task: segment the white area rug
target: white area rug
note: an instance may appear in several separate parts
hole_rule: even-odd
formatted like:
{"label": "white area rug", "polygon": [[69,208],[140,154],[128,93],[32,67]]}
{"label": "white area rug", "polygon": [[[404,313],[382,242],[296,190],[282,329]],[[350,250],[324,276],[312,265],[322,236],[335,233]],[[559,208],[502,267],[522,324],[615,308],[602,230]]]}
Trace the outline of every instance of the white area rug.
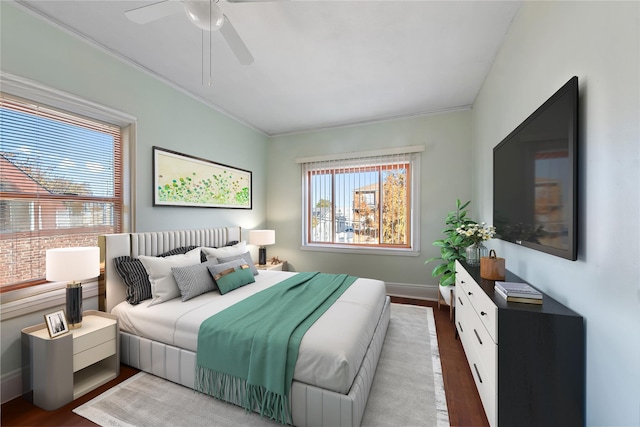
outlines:
{"label": "white area rug", "polygon": [[[448,426],[449,424],[435,325],[432,309],[409,305],[391,304],[391,319],[361,426],[373,427],[401,426],[405,427],[424,426]],[[274,426],[279,424],[263,418],[258,414],[246,412],[240,408],[146,373],[141,372],[72,411],[102,426],[126,427],[131,426],[203,426],[226,427],[249,426]]]}

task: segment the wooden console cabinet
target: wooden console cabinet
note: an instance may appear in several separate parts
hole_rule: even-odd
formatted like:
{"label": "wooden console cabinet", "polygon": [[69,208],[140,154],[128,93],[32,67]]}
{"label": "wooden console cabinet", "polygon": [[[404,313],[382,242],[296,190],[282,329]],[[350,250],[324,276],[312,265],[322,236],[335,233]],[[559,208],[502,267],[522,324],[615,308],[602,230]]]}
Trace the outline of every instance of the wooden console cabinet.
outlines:
{"label": "wooden console cabinet", "polygon": [[[494,281],[481,279],[478,267],[472,267],[463,262],[456,262],[456,327],[489,422],[492,427],[501,426],[583,426],[585,422],[585,334],[583,318],[547,295],[543,296],[543,305],[509,303],[494,292]],[[514,274],[507,272],[506,281],[525,282]]]}

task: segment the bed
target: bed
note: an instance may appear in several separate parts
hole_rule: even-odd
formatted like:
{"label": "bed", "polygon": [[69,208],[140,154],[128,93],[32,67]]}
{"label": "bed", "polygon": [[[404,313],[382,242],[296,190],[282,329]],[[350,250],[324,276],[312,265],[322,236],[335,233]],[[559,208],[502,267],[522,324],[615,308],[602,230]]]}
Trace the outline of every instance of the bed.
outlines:
{"label": "bed", "polygon": [[[221,247],[232,241],[241,241],[241,230],[238,226],[217,228],[140,233],[125,233],[100,236],[101,260],[104,266],[105,310],[119,315],[121,332],[121,361],[125,364],[190,388],[194,388],[197,353],[197,327],[205,318],[259,291],[270,287],[297,273],[261,270],[252,284],[222,295],[216,292],[210,292],[184,302],[179,297],[152,306],[148,299],[135,306],[126,302],[126,287],[114,266],[114,259],[124,256],[136,258],[142,255],[155,256],[177,248],[188,246]],[[290,394],[290,410],[293,424],[297,426],[360,426],[389,321],[390,300],[385,294],[383,281],[359,278],[314,324],[302,338]]]}

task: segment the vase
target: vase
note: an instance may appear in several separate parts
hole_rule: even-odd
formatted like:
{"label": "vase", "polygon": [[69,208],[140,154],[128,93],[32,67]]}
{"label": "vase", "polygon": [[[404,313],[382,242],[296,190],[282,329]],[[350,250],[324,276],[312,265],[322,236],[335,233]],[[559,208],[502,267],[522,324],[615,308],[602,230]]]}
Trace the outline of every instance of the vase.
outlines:
{"label": "vase", "polygon": [[473,266],[478,266],[480,263],[480,258],[488,256],[488,248],[483,245],[482,242],[478,242],[466,247],[465,251],[466,253],[466,261],[468,265]]}

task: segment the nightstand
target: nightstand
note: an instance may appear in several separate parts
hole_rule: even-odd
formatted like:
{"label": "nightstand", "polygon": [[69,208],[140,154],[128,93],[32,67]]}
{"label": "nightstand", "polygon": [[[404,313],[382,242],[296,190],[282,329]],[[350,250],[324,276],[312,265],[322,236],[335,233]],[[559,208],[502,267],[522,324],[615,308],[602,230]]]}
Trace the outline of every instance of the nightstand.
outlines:
{"label": "nightstand", "polygon": [[89,392],[115,378],[119,375],[120,367],[118,318],[113,314],[91,310],[83,312],[82,328],[72,330],[68,333],[54,338],[50,338],[45,323],[22,329],[23,395],[33,390],[33,404],[47,410],[54,410]]}
{"label": "nightstand", "polygon": [[286,271],[286,261],[282,261],[282,262],[276,264],[272,264],[268,261],[267,264],[263,265],[256,264],[256,268],[259,270],[263,270],[282,271]]}

